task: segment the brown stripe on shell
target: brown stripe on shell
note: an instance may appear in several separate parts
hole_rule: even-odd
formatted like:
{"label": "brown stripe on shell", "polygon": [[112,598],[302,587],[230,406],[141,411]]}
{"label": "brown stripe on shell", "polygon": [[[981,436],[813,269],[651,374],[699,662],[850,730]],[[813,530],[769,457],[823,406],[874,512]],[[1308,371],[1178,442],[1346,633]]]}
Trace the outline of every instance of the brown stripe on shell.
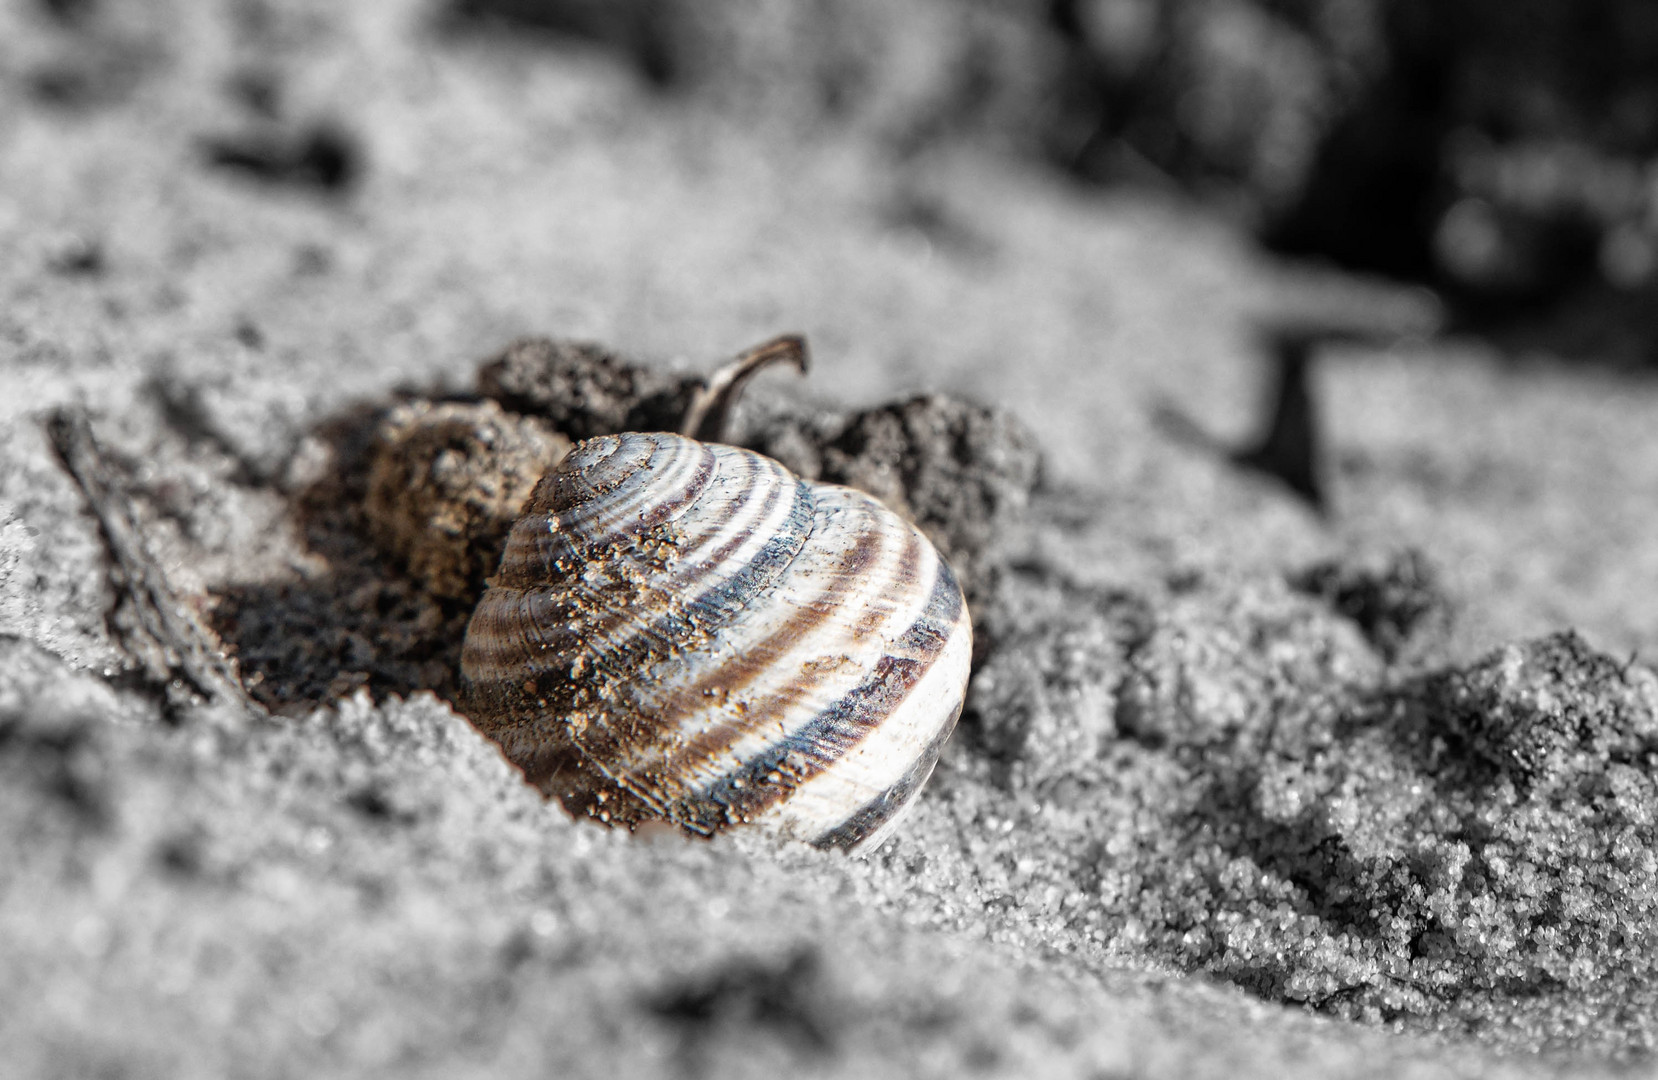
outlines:
{"label": "brown stripe on shell", "polygon": [[[636,634],[650,637],[662,611],[675,606],[695,576],[706,573],[706,561],[678,558],[677,537],[658,537],[659,542],[643,552],[615,545],[609,550],[590,550],[582,574],[591,574],[593,561],[615,569],[594,589],[571,569],[550,568],[543,576],[517,562],[522,550],[508,550],[496,586],[521,589],[527,602],[531,596],[543,598],[537,609],[556,608],[556,618],[519,618],[512,626],[497,625],[490,640],[518,644],[538,656],[558,656],[597,641],[616,646]],[[744,534],[737,534],[713,554],[716,562],[746,542]],[[521,532],[546,532],[536,527],[539,517],[526,517],[517,528]],[[675,634],[668,628],[656,627],[657,637],[676,638],[692,636],[688,627]],[[662,563],[679,563],[683,569],[674,577],[664,576]],[[780,485],[769,485],[765,502],[772,505],[780,496]],[[558,520],[556,511],[539,520]],[[488,617],[487,606],[479,610]]]}
{"label": "brown stripe on shell", "polygon": [[[712,670],[686,688],[656,703],[665,729],[683,730],[688,719],[707,709],[710,699],[738,697],[773,670],[779,658],[788,654],[801,639],[841,616],[839,605],[846,595],[871,584],[863,577],[885,539],[877,529],[862,533],[846,554],[843,573],[830,589],[823,591],[820,602],[798,608],[796,617],[775,630],[767,639],[747,647],[741,655]],[[762,700],[748,701],[740,723],[722,722],[683,742],[676,751],[642,766],[670,776],[685,776],[698,764],[715,761],[737,741],[758,729],[763,723],[785,715],[790,706],[805,696],[805,687],[816,673],[804,667],[791,680]],[[914,552],[919,538],[906,535],[907,549]]]}
{"label": "brown stripe on shell", "polygon": [[948,568],[941,559],[929,606],[909,629],[894,650],[880,657],[869,676],[847,695],[760,754],[749,757],[740,769],[698,792],[694,814],[678,822],[700,833],[747,821],[827,769],[878,724],[896,710],[938,657],[961,610],[961,592]]}
{"label": "brown stripe on shell", "polygon": [[910,768],[891,786],[850,814],[845,821],[811,841],[814,847],[850,849],[868,840],[905,808],[913,797],[932,775],[944,745],[957,727],[953,717],[932,738]]}
{"label": "brown stripe on shell", "polygon": [[[744,605],[724,606],[709,597],[720,589],[706,584],[711,572],[721,569],[736,552],[753,541],[755,534],[752,528],[733,532],[709,553],[708,547],[720,539],[722,533],[711,530],[702,539],[676,535],[671,553],[651,565],[653,593],[662,599],[650,606],[635,601],[611,607],[614,617],[593,627],[593,632],[608,640],[621,637],[622,628],[629,625],[643,627],[659,623],[662,615],[671,612],[679,620],[695,622],[703,634],[712,633],[731,620]],[[803,487],[796,482],[787,485],[774,483],[763,486],[763,502],[755,520],[763,524],[783,498],[795,499],[805,495]],[[806,543],[810,532],[802,530],[781,559],[777,555],[757,576],[772,580],[786,574],[787,565]],[[749,585],[749,592],[764,588],[764,584]],[[693,539],[704,540],[695,546],[689,546]],[[672,633],[671,628],[663,627],[659,632]],[[624,557],[619,551],[612,558]]]}
{"label": "brown stripe on shell", "polygon": [[[606,549],[588,544],[585,574],[595,565],[612,566],[625,572],[612,580],[593,584],[574,582],[569,587],[593,594],[593,610],[610,614],[589,623],[586,631],[605,641],[621,640],[627,627],[649,625],[658,611],[701,622],[703,632],[714,629],[733,618],[741,603],[722,611],[716,601],[717,588],[707,588],[698,596],[698,580],[707,578],[754,537],[752,531],[731,532],[710,554],[707,547],[722,538],[722,529],[706,531],[702,541],[681,531],[643,524],[631,544],[617,543]],[[770,463],[776,473],[746,476],[747,484],[734,495],[757,488],[756,480],[762,481],[763,503],[753,520],[764,525],[781,498],[792,498],[801,505],[791,507],[790,516],[809,518],[809,497],[798,480]],[[766,577],[779,577],[807,540],[807,530],[799,529],[782,550],[767,556],[775,570]],[[545,588],[559,588],[559,579],[572,576],[574,568],[549,567],[535,585]],[[521,584],[523,575],[503,572],[500,584]],[[613,589],[623,594],[609,601],[597,599],[603,592]],[[699,497],[712,485],[705,480],[696,487]],[[639,588],[637,595],[625,595],[629,584]],[[509,550],[503,561],[503,568],[517,553]],[[675,636],[699,636],[688,630]],[[757,455],[744,455],[763,462]]]}
{"label": "brown stripe on shell", "polygon": [[[652,565],[636,565],[625,550],[601,553],[612,570],[603,589],[593,590],[579,577],[554,570],[543,585],[527,590],[512,589],[500,581],[480,605],[469,632],[462,663],[471,680],[470,698],[485,705],[471,711],[491,719],[480,725],[499,740],[533,779],[544,781],[594,771],[590,762],[627,762],[635,746],[661,736],[661,728],[646,721],[628,689],[640,670],[696,652],[716,627],[737,614],[701,597],[700,620],[681,599],[697,576],[719,566],[752,540],[752,527],[772,525],[768,509],[786,496],[792,500],[788,517],[810,521],[810,495],[799,481],[756,456],[753,460],[770,466],[763,471],[726,470],[732,480],[748,482],[725,495],[739,504],[758,476],[765,481],[762,507],[748,518],[751,526],[732,531],[722,542],[720,530],[709,531],[710,542],[721,541],[708,558],[683,561],[684,572],[671,578]],[[801,527],[798,541],[776,550],[761,548],[767,559],[749,592],[763,590],[785,571],[810,532]],[[562,738],[532,719],[550,714],[588,714],[588,723],[566,727]],[[632,786],[630,776],[608,767],[603,774],[623,786]],[[525,719],[536,734],[531,741],[521,737]],[[590,709],[596,697],[604,698],[604,709]],[[741,570],[752,575],[758,559]]]}
{"label": "brown stripe on shell", "polygon": [[[589,444],[580,444],[562,463],[539,482],[507,540],[497,581],[505,586],[540,587],[564,569],[591,563],[610,546],[635,546],[643,539],[672,543],[676,534],[665,525],[694,506],[713,480],[717,460],[709,447],[686,448],[638,437],[625,445],[638,448],[621,463],[613,460],[621,451],[607,455],[589,467],[586,454],[572,461],[578,452],[585,452]],[[618,506],[609,506],[605,516],[582,511],[596,500],[616,493],[631,483],[640,489]],[[676,484],[650,465],[660,456],[668,457],[667,465],[687,469],[683,482]],[[695,454],[695,462],[687,468],[676,459]],[[615,477],[599,465],[623,470]],[[589,442],[619,441],[613,436]],[[656,530],[657,536],[641,536]]]}
{"label": "brown stripe on shell", "polygon": [[[858,746],[874,725],[895,713],[938,658],[963,615],[959,588],[942,559],[936,559],[927,606],[915,616],[915,600],[897,606],[884,601],[916,588],[915,569],[930,554],[918,532],[860,494],[808,484],[760,456],[663,435],[624,435],[605,446],[578,446],[566,460],[592,476],[543,478],[528,514],[514,528],[501,571],[475,613],[463,651],[463,686],[469,714],[533,780],[574,810],[619,823],[663,816],[692,831],[709,832],[755,817]],[[863,763],[830,787],[814,786],[819,802],[802,821],[829,821],[842,791],[886,789],[883,806],[901,807],[929,770],[916,761],[889,785],[893,772]],[[812,588],[781,616],[760,619],[766,638],[748,643],[739,634],[749,604],[769,603],[772,591]],[[912,752],[927,753],[955,723],[930,705],[903,724],[920,723]],[[816,685],[840,697],[822,707],[810,697],[823,663],[862,665],[862,680]],[[835,490],[857,507],[814,515],[812,490]],[[865,833],[876,812],[851,805],[837,834]],[[668,473],[661,506],[644,503],[655,466]],[[795,574],[800,557],[821,560],[826,580]],[[850,529],[852,538],[824,548],[816,531]],[[885,738],[862,750],[862,762],[885,762]],[[928,697],[948,708],[952,673]],[[719,763],[740,753],[745,762],[734,770]],[[778,681],[776,669],[797,663],[801,668]],[[863,589],[873,598],[861,608],[853,601]],[[825,631],[843,618],[839,637]],[[610,496],[618,502],[581,509]]]}

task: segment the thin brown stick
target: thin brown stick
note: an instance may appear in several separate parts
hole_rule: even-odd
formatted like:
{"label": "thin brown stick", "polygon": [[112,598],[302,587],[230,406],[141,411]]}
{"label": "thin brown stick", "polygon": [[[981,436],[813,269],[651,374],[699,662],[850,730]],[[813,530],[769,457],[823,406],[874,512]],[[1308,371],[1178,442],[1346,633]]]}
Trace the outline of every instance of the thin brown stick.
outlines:
{"label": "thin brown stick", "polygon": [[250,715],[264,713],[248,696],[212,634],[202,626],[188,602],[181,598],[148,548],[134,514],[131,497],[94,436],[86,410],[72,406],[53,412],[45,421],[46,434],[66,470],[81,488],[97,521],[111,561],[109,577],[116,595],[128,603],[134,625],[116,629],[124,648],[141,665],[147,678],[175,702],[180,692],[220,706],[229,706]]}
{"label": "thin brown stick", "polygon": [[796,333],[777,337],[745,351],[714,372],[693,398],[685,414],[679,433],[707,442],[724,442],[728,440],[732,410],[745,385],[754,375],[768,367],[783,363],[793,364],[803,376],[809,371],[809,356],[804,337]]}

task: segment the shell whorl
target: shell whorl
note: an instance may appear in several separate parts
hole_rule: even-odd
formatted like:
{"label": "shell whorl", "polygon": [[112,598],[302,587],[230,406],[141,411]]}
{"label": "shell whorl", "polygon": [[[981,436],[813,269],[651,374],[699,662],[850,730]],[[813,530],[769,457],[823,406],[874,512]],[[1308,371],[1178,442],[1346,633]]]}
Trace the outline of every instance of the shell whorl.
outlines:
{"label": "shell whorl", "polygon": [[703,835],[745,822],[822,845],[851,847],[878,841],[928,776],[962,706],[971,650],[969,621],[956,579],[932,546],[915,528],[860,491],[802,480],[771,459],[740,449],[663,434],[628,434],[587,440],[541,481],[509,535],[501,566],[469,624],[462,663],[470,716],[540,786],[575,811],[627,826],[658,818]]}

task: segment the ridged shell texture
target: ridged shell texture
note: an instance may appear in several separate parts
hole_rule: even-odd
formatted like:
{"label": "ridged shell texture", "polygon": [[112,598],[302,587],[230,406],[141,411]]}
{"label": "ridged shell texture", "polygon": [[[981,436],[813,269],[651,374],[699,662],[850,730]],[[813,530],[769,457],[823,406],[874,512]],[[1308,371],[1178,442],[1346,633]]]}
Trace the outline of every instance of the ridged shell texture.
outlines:
{"label": "ridged shell texture", "polygon": [[743,823],[823,846],[873,846],[928,778],[963,704],[971,651],[970,623],[956,578],[929,542],[910,524],[861,491],[802,480],[768,457],[668,434],[623,434],[584,441],[538,485],[509,536],[500,568],[468,625],[462,664],[469,715],[535,783],[575,812],[625,826],[661,819],[703,836]]}

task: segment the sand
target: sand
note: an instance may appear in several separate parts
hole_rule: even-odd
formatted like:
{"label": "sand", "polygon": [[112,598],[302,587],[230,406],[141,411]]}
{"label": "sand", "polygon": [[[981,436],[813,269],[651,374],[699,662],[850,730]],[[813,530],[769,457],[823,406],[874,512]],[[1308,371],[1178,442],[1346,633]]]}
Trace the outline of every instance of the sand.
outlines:
{"label": "sand", "polygon": [[[1175,199],[1078,188],[996,149],[948,139],[900,156],[854,129],[761,121],[710,100],[668,98],[609,57],[576,43],[440,33],[423,5],[389,3],[361,13],[172,8],[64,25],[30,8],[0,22],[0,578],[0,1058],[16,1076],[956,1075],[1133,1076],[1593,1075],[1647,1069],[1653,1037],[1654,793],[1658,560],[1651,380],[1431,335],[1436,306],[1420,292],[1262,257],[1231,224]],[[449,704],[466,599],[425,585],[376,545],[363,510],[371,448],[388,412],[476,394],[479,367],[525,335],[598,342],[670,384],[781,331],[804,332],[814,352],[808,379],[768,372],[749,394],[740,435],[809,470],[899,498],[967,569],[980,631],[979,663],[959,731],[899,835],[864,859],[730,834],[712,843],[605,831],[545,802]],[[168,657],[134,655],[138,621],[86,499],[50,448],[43,420],[64,405],[85,408],[150,558],[235,657],[255,708],[165,685]],[[1322,350],[1311,370],[1326,508],[1227,458],[1258,434],[1275,377],[1257,327],[1294,320],[1360,321],[1399,332]],[[965,430],[973,451],[954,459],[939,440]]]}

